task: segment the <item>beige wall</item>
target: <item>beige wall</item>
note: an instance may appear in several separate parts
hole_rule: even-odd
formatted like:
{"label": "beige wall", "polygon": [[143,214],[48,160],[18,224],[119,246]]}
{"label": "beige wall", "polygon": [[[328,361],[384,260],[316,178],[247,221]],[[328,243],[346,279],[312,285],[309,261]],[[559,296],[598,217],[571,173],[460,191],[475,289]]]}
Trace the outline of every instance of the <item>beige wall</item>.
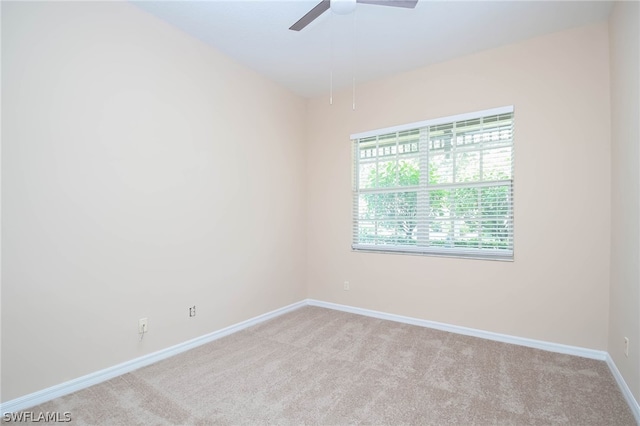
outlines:
{"label": "beige wall", "polygon": [[[306,237],[304,127],[305,101],[126,2],[5,3],[2,9],[2,150],[2,401],[6,401],[193,338],[303,299]],[[137,320],[148,316],[149,332],[140,343],[137,333]],[[188,319],[188,307],[196,304],[198,316]]]}
{"label": "beige wall", "polygon": [[[611,113],[612,131],[612,216],[610,305],[608,350],[636,399],[640,401],[640,214],[640,92],[639,84],[640,74],[640,29],[640,2],[617,2],[614,7],[610,19]],[[630,339],[629,358],[624,355],[624,336]]]}
{"label": "beige wall", "polygon": [[[638,398],[638,350],[639,164],[637,121],[637,95],[638,45],[628,41],[639,29],[629,17],[638,4],[617,5],[610,23],[611,44],[606,23],[546,36],[358,86],[356,111],[351,110],[351,90],[335,95],[332,107],[325,96],[306,102],[127,3],[3,3],[2,8],[2,397],[3,402],[175,344],[307,297],[530,338],[609,351]],[[516,106],[515,262],[500,262],[351,252],[351,133],[505,105]],[[139,317],[149,317],[150,331],[140,343],[135,327]],[[632,337],[631,358],[621,355],[621,335]],[[610,130],[609,53],[611,45],[612,134]],[[189,320],[186,309],[196,303],[198,316]],[[342,291],[343,280],[351,281],[351,291]]]}
{"label": "beige wall", "polygon": [[[311,298],[524,337],[601,350],[607,349],[610,217],[610,147],[608,37],[606,23],[545,36],[410,72],[356,87],[356,111],[351,111],[351,90],[334,97],[334,104],[329,106],[326,96],[310,101],[308,120],[308,261],[307,280]],[[351,156],[349,134],[406,123],[506,105],[515,105],[515,262],[503,262],[351,252]],[[343,280],[350,280],[351,291],[342,291]]]}

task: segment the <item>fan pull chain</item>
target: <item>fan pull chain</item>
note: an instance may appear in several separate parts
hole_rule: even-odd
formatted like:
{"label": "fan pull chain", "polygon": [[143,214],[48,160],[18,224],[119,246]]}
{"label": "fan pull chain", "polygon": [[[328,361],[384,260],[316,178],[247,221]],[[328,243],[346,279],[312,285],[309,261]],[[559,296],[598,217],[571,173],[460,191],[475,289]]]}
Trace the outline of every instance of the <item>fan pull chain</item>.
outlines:
{"label": "fan pull chain", "polygon": [[330,19],[330,76],[330,91],[329,104],[333,106],[333,77],[334,55],[334,26],[333,19]]}
{"label": "fan pull chain", "polygon": [[333,71],[331,68],[330,73],[330,93],[329,104],[332,105],[333,105]]}
{"label": "fan pull chain", "polygon": [[356,82],[356,33],[357,35],[356,28],[356,10],[352,14],[352,75],[352,110],[356,110],[356,88],[355,90]]}
{"label": "fan pull chain", "polygon": [[355,92],[355,75],[353,78],[353,83],[352,81],[353,86],[352,93],[352,110],[356,111],[354,110],[356,109]]}

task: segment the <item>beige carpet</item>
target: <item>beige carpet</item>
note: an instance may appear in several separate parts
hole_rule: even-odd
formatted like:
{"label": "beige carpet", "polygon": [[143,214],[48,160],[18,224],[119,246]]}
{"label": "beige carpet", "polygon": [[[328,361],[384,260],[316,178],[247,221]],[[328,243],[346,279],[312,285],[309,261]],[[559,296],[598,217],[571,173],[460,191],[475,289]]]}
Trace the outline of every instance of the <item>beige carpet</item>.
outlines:
{"label": "beige carpet", "polygon": [[448,424],[506,424],[636,425],[631,412],[604,362],[558,354],[320,308],[305,307],[254,327],[128,374],[28,410],[37,412],[70,411],[75,424],[120,425],[145,425],[274,424],[291,425],[312,424],[333,425],[346,424],[433,425]]}

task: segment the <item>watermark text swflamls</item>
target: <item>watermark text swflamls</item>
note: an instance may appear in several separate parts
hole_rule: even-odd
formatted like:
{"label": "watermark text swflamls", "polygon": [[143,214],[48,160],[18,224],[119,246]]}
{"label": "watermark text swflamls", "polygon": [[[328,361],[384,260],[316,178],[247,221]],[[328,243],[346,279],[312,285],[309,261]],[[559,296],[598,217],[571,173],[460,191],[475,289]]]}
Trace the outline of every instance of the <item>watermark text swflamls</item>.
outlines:
{"label": "watermark text swflamls", "polygon": [[16,423],[31,422],[52,422],[56,423],[58,422],[62,423],[71,422],[71,412],[42,412],[20,411],[22,412],[8,413],[3,414],[3,421],[8,423],[12,422]]}

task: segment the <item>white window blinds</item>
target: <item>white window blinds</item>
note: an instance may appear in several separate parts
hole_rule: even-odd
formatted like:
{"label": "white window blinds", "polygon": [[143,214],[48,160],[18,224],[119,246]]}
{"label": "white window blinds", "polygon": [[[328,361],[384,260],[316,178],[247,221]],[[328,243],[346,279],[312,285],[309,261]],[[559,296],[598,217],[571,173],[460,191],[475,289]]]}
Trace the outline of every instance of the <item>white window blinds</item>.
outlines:
{"label": "white window blinds", "polygon": [[352,135],[354,167],[353,198],[353,250],[363,250],[513,260],[513,107],[505,107],[476,113],[428,121]]}

